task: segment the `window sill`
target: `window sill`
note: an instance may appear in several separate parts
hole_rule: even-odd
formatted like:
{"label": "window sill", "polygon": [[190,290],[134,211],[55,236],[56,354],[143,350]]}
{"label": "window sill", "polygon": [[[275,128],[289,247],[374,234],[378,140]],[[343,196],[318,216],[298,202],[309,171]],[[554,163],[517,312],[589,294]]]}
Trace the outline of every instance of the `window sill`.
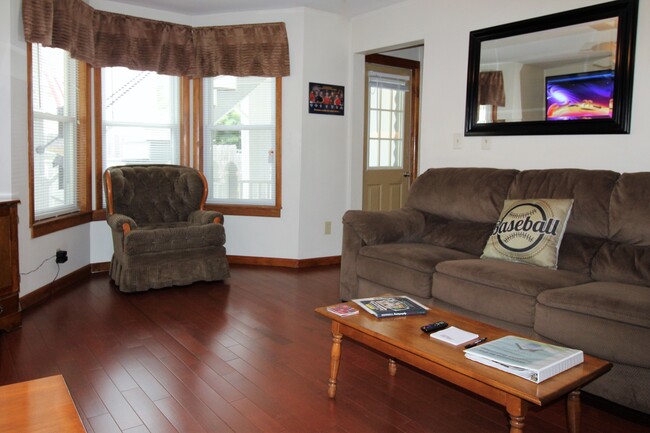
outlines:
{"label": "window sill", "polygon": [[[207,204],[203,207],[207,210],[211,210],[220,212],[224,215],[250,216],[263,217],[281,217],[281,208],[269,206],[244,206]],[[100,209],[92,212],[92,221],[106,221],[106,209]]]}
{"label": "window sill", "polygon": [[31,225],[32,238],[35,238],[80,225],[88,223],[92,221],[92,212],[88,211],[84,212],[79,212],[52,218],[36,222]]}
{"label": "window sill", "polygon": [[236,205],[214,204],[205,204],[205,210],[211,210],[220,212],[225,215],[249,216],[264,217],[281,217],[281,207],[271,206],[254,206]]}

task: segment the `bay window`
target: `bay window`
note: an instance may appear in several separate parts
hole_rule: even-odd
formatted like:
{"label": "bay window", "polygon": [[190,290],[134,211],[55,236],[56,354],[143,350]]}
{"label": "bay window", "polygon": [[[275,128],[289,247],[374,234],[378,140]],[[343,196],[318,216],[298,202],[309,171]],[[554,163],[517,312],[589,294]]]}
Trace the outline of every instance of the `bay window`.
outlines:
{"label": "bay window", "polygon": [[[280,216],[280,145],[281,79],[269,77],[247,77],[219,76],[202,80],[202,107],[195,101],[195,110],[202,108],[202,116],[195,112],[195,118],[200,117],[202,128],[195,128],[202,133],[198,138],[200,159],[199,167],[206,176],[209,186],[208,204],[227,214]],[[201,81],[195,80],[195,85]]]}
{"label": "bay window", "polygon": [[30,193],[30,224],[33,236],[40,236],[56,230],[89,221],[90,208],[90,140],[88,116],[88,87],[89,69],[85,64],[72,59],[65,50],[44,47],[39,44],[28,44],[29,100],[29,156],[31,188]]}

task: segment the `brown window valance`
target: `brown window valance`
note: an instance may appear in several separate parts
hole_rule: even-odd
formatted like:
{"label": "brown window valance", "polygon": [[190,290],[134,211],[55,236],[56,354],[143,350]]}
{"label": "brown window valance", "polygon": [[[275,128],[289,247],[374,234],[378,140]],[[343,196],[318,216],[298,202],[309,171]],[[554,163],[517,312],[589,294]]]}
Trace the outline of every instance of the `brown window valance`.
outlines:
{"label": "brown window valance", "polygon": [[24,35],[27,42],[64,49],[74,58],[84,61],[95,67],[122,66],[132,69],[154,71],[162,74],[197,78],[222,75],[275,77],[288,76],[290,72],[288,42],[284,23],[274,23],[205,27],[194,27],[96,10],[81,0],[23,0]]}

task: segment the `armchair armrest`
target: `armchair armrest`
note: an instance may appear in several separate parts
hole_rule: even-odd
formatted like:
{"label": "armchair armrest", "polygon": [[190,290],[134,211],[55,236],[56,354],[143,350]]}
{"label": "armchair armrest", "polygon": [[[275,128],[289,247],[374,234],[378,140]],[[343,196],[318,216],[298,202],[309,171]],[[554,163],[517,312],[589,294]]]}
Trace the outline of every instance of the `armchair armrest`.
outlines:
{"label": "armchair armrest", "polygon": [[222,213],[217,211],[205,210],[198,210],[193,212],[189,216],[188,221],[193,224],[197,224],[202,225],[206,224],[215,223],[224,224],[224,217]]}
{"label": "armchair armrest", "polygon": [[125,234],[134,229],[137,228],[136,222],[131,218],[125,215],[116,213],[109,216],[107,216],[107,222],[113,231]]}

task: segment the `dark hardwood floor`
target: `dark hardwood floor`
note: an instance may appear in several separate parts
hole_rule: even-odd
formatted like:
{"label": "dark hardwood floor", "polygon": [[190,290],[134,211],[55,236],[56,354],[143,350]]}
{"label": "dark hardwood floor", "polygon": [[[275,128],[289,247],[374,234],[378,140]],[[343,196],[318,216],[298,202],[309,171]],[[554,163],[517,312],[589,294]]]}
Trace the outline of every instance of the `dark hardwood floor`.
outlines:
{"label": "dark hardwood floor", "polygon": [[[350,341],[344,341],[336,401],[328,399],[326,391],[331,339],[328,321],[315,315],[313,308],[338,302],[338,266],[297,270],[259,267],[232,266],[232,277],[224,284],[202,284],[135,294],[122,294],[113,287],[106,275],[99,275],[54,295],[51,299],[24,312],[23,328],[0,336],[0,385],[57,374],[63,374],[88,432],[163,433],[167,432],[344,433],[399,432],[408,433],[507,433],[506,413],[499,407],[401,364],[396,377],[388,376],[386,358]],[[586,395],[582,404],[583,433],[624,433],[650,432],[648,416],[625,410]],[[564,403],[560,402],[542,409],[532,408],[526,423],[526,433],[566,432]]]}

